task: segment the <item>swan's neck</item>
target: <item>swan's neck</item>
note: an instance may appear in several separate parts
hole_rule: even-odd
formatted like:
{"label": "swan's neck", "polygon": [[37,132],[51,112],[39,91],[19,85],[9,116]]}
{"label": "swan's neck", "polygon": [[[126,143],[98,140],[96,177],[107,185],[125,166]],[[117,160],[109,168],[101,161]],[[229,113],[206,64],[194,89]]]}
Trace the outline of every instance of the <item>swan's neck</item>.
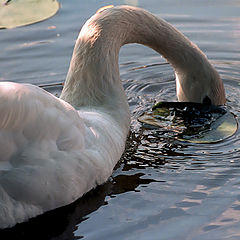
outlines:
{"label": "swan's neck", "polygon": [[115,105],[120,100],[126,102],[123,88],[121,82],[119,73],[118,60],[119,48],[110,36],[103,36],[103,31],[96,21],[92,21],[90,19],[83,27],[80,33],[75,46],[66,81],[61,96],[61,98],[72,104],[75,108],[88,107],[110,107]]}
{"label": "swan's neck", "polygon": [[123,6],[100,11],[85,23],[80,33],[75,46],[69,70],[62,94],[61,98],[68,102],[77,108],[88,106],[89,107],[102,107],[107,110],[116,112],[122,109],[128,109],[127,101],[124,92],[119,76],[118,57],[119,51],[121,46],[128,43],[138,43],[146,45],[154,49],[162,55],[171,63],[175,70],[176,75],[178,100],[183,101],[202,102],[206,96],[216,105],[225,103],[225,95],[222,83],[218,74],[208,61],[205,55],[192,43],[171,25],[164,21],[143,10],[133,7]]}

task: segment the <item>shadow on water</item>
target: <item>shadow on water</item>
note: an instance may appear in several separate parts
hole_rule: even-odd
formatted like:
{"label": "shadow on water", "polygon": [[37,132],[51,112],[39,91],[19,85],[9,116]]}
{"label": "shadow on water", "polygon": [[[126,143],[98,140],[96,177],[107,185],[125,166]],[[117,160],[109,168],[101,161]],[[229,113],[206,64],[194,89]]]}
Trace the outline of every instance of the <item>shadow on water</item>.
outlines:
{"label": "shadow on water", "polygon": [[124,193],[130,191],[137,191],[136,189],[139,185],[144,184],[148,184],[156,181],[152,179],[144,179],[140,178],[145,174],[137,173],[139,174],[127,175],[119,175],[113,178],[103,185],[96,188],[88,193],[83,197],[75,202],[69,205],[46,213],[42,215],[32,219],[28,222],[19,224],[12,228],[3,230],[0,230],[0,239],[22,239],[26,240],[31,239],[45,239],[43,240],[52,239],[64,239],[69,240],[82,238],[74,236],[74,232],[77,228],[77,225],[84,221],[88,218],[87,215],[95,211],[101,207],[109,203],[105,200],[106,196],[114,197],[118,194]]}
{"label": "shadow on water", "polygon": [[86,215],[98,209],[102,205],[106,204],[105,200],[105,185],[101,186],[85,195],[84,197],[69,205],[46,213],[30,220],[29,222],[18,224],[14,227],[9,229],[0,230],[0,239],[45,239],[70,239],[78,239],[74,237],[74,232],[76,229],[76,225],[80,223],[86,219]]}

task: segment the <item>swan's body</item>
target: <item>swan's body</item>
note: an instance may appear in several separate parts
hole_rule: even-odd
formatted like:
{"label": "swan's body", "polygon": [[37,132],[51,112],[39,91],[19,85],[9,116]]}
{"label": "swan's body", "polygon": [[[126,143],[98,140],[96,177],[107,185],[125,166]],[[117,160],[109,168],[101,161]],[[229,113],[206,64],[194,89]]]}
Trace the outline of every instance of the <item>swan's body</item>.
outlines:
{"label": "swan's body", "polygon": [[36,86],[13,83],[0,83],[0,228],[10,227],[42,213],[70,203],[80,197],[89,190],[106,181],[124,150],[130,123],[129,109],[119,75],[118,62],[118,55],[121,45],[134,42],[150,46],[168,59],[175,69],[177,82],[177,94],[180,101],[203,102],[206,97],[215,105],[225,104],[225,95],[223,85],[218,74],[201,51],[174,28],[164,21],[143,10],[133,7],[123,6],[100,11],[87,21],[80,33],[74,50],[66,82],[60,100]]}

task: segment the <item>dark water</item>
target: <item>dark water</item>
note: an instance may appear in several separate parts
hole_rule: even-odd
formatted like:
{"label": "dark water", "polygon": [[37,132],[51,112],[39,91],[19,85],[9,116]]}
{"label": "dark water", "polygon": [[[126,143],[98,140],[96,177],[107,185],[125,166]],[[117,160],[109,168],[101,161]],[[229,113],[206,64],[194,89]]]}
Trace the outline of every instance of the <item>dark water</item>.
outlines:
{"label": "dark water", "polygon": [[[72,205],[51,212],[11,229],[0,232],[0,239],[89,239],[127,239],[150,240],[154,239],[213,240],[225,239],[232,240],[240,239],[240,131],[228,139],[216,144],[191,144],[176,141],[164,131],[144,129],[136,118],[159,100],[175,100],[175,82],[172,68],[155,52],[145,47],[137,45],[130,45],[122,48],[120,56],[120,68],[122,80],[128,96],[132,115],[132,126],[125,153],[108,182],[92,191]],[[203,0],[199,1],[185,0],[139,0],[125,1],[61,0],[62,7],[57,15],[46,21],[22,28],[0,31],[0,80],[19,82],[27,82],[42,86],[52,93],[59,94],[61,86],[47,87],[47,85],[64,82],[74,43],[83,22],[100,7],[114,3],[115,5],[124,4],[137,5],[165,18],[183,32],[203,50],[220,73],[224,81],[228,100],[227,104],[231,112],[240,118],[240,3],[236,0]]]}

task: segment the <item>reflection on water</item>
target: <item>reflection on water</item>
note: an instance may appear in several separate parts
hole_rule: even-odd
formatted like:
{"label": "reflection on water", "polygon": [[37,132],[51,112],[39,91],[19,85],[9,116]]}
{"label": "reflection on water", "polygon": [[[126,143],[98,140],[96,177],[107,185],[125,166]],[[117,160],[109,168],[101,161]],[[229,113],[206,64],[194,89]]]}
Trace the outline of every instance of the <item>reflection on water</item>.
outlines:
{"label": "reflection on water", "polygon": [[[156,53],[148,48],[136,45],[130,45],[123,48],[120,55],[120,70],[123,84],[127,94],[132,115],[131,131],[128,139],[125,153],[108,182],[87,194],[76,202],[70,205],[45,214],[12,229],[0,231],[0,239],[93,239],[192,239],[196,240],[219,239],[240,240],[240,146],[240,132],[221,142],[214,144],[199,144],[179,142],[167,132],[161,129],[146,129],[137,121],[137,117],[149,109],[156,101],[176,101],[174,73],[170,65]],[[102,6],[112,4],[108,1],[61,1],[63,7],[55,17],[36,25],[0,32],[0,80],[28,82],[41,86],[55,95],[59,95],[66,74],[74,43],[80,27],[86,19]],[[219,71],[224,81],[227,95],[227,107],[240,119],[240,87],[240,51],[239,47],[240,27],[239,20],[240,4],[233,0],[226,1],[222,0],[192,2],[188,0],[179,1],[157,0],[120,1],[114,1],[114,5],[126,3],[143,7],[161,16],[175,25],[191,39],[199,45]]]}

